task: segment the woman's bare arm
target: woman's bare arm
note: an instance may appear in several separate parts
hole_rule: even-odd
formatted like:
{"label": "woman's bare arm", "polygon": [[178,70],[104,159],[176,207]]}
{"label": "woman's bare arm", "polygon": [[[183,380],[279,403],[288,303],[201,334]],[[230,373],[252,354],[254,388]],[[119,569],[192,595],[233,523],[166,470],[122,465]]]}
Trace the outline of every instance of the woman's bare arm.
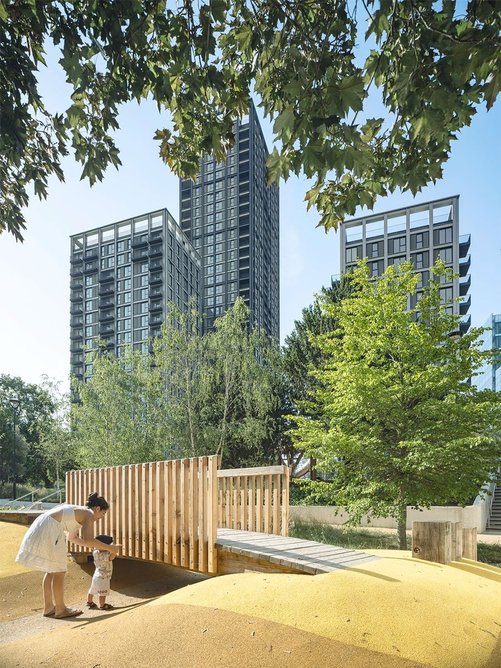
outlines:
{"label": "woman's bare arm", "polygon": [[[84,522],[80,531],[81,535],[76,532],[72,532],[68,534],[68,541],[74,544],[92,549],[103,549],[103,543],[95,539],[94,534],[94,522],[91,510],[85,518]],[[106,549],[115,554],[119,552],[121,545],[116,544],[106,545]]]}

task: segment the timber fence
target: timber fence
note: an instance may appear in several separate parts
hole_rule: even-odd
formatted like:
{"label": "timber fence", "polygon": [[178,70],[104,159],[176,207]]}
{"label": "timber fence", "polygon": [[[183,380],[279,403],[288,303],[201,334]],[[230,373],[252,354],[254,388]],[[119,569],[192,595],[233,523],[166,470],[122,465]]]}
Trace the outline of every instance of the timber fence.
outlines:
{"label": "timber fence", "polygon": [[240,530],[282,535],[288,535],[289,491],[289,470],[287,466],[274,466],[238,469],[218,470],[219,495],[218,506],[218,527],[223,528],[228,528]]}
{"label": "timber fence", "polygon": [[[217,471],[219,457],[213,456],[83,470],[71,471],[66,474],[66,502],[83,506],[92,492],[97,491],[109,501],[110,509],[105,518],[96,525],[95,534],[107,534],[113,536],[114,542],[122,545],[121,556],[166,563],[196,571],[213,574],[217,573],[217,553],[216,544],[218,527],[288,535],[289,483],[289,469],[285,466],[277,466]],[[72,546],[72,552],[88,552],[86,548]]]}
{"label": "timber fence", "polygon": [[[216,539],[217,535],[217,456],[211,456],[104,468],[71,471],[66,474],[67,503],[85,505],[89,494],[96,490],[110,502],[110,509],[96,530],[96,534],[103,533],[113,536],[115,542],[122,545],[121,556],[166,563],[200,572],[217,573]],[[82,547],[75,551],[88,551]]]}

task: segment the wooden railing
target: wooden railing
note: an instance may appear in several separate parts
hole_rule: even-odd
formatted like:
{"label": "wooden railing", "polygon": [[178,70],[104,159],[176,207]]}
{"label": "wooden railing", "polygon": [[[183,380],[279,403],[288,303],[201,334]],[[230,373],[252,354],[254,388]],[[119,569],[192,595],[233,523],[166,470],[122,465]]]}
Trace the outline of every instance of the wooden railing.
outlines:
{"label": "wooden railing", "polygon": [[122,556],[166,563],[201,572],[217,573],[217,555],[215,546],[217,534],[217,472],[218,456],[212,456],[132,465],[74,471],[66,473],[66,502],[85,506],[89,494],[96,490],[110,502],[110,509],[105,519],[96,526],[96,534],[103,533],[112,535],[115,542],[122,544]]}
{"label": "wooden railing", "polygon": [[217,471],[218,481],[218,527],[227,528],[283,535],[288,535],[289,483],[289,468],[285,466],[277,466],[222,470]]}

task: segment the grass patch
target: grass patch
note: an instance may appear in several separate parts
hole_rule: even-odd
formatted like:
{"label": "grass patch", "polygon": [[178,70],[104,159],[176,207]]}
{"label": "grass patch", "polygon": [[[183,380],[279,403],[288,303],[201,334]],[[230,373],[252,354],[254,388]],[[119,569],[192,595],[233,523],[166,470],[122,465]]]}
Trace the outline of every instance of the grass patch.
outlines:
{"label": "grass patch", "polygon": [[[296,523],[290,530],[289,535],[295,537],[348,548],[353,549],[398,549],[398,538],[396,533],[385,532],[384,530],[379,531],[367,530],[362,528],[352,527],[336,526],[317,524]],[[410,537],[408,537],[408,549],[410,549]]]}
{"label": "grass patch", "polygon": [[477,549],[477,557],[478,561],[501,568],[501,545],[497,545],[479,542]]}
{"label": "grass patch", "polygon": [[[348,548],[361,550],[368,549],[399,549],[396,533],[387,532],[382,529],[377,531],[354,527],[335,527],[330,525],[297,523],[290,530],[289,535],[295,537]],[[497,545],[479,542],[477,555],[478,561],[501,568],[501,545]],[[411,537],[407,536],[407,549],[411,549]]]}

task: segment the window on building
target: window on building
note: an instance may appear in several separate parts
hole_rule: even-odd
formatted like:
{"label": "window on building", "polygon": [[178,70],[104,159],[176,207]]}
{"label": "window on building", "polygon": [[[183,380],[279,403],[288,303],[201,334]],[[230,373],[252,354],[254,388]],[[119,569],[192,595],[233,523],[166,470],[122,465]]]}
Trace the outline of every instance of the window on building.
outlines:
{"label": "window on building", "polygon": [[402,253],[406,252],[406,237],[399,237],[395,238],[388,239],[388,250],[390,254]]}
{"label": "window on building", "polygon": [[439,292],[440,294],[441,302],[442,304],[446,304],[452,301],[453,297],[453,288],[451,287],[446,287],[444,288],[440,288]]}
{"label": "window on building", "polygon": [[441,245],[449,243],[452,243],[452,234],[453,232],[452,227],[445,227],[447,228],[442,228],[434,231],[434,245]]}
{"label": "window on building", "polygon": [[442,259],[445,264],[451,264],[453,261],[453,247],[447,247],[434,251],[435,262],[438,258]]}
{"label": "window on building", "polygon": [[352,247],[346,248],[345,255],[345,261],[348,262],[356,262],[356,261],[361,255],[361,246],[356,246]]}

